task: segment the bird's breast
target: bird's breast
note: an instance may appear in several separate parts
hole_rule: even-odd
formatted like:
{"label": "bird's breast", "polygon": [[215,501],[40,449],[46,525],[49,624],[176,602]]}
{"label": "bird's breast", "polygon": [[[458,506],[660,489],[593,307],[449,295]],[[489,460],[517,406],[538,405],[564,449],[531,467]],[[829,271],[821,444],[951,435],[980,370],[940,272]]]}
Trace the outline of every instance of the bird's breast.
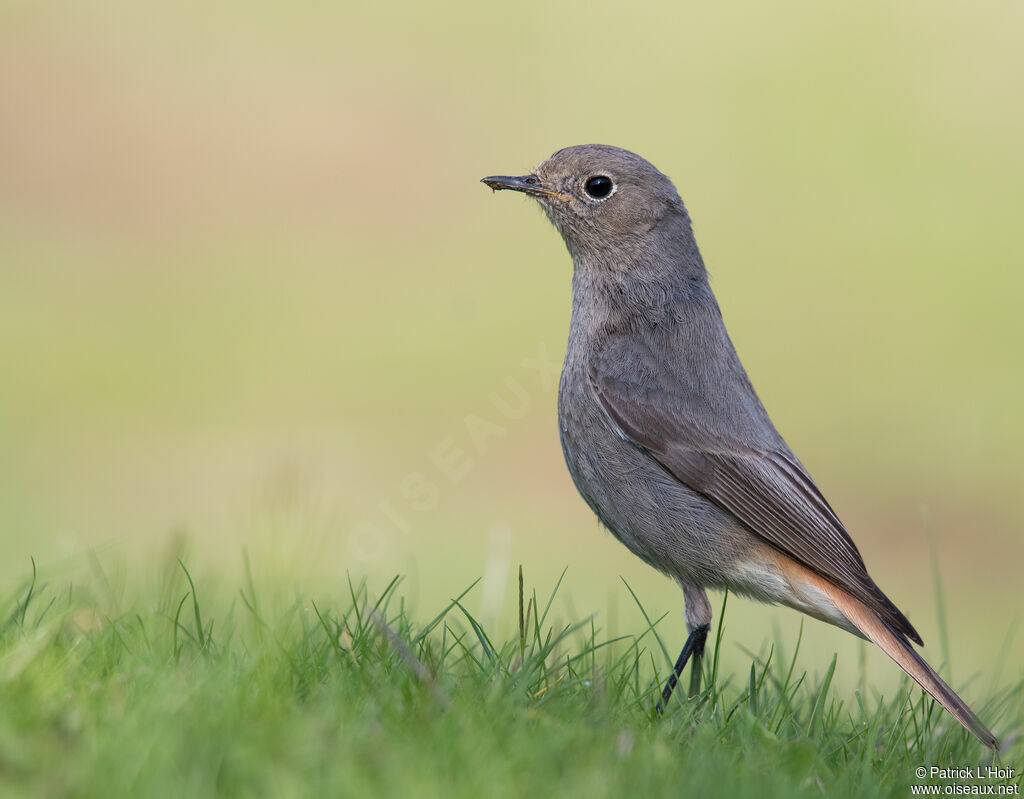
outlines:
{"label": "bird's breast", "polygon": [[620,540],[641,557],[652,561],[649,536],[645,534],[657,505],[652,477],[661,471],[645,452],[623,437],[600,404],[589,382],[586,347],[574,348],[571,341],[560,381],[558,405],[559,435],[567,467],[579,493],[606,527]]}
{"label": "bird's breast", "polygon": [[587,375],[585,354],[579,352],[570,341],[560,380],[558,398],[558,420],[560,441],[568,469],[579,492],[595,512],[601,516],[599,463],[597,459],[604,448],[602,441],[605,436],[603,413],[590,387]]}

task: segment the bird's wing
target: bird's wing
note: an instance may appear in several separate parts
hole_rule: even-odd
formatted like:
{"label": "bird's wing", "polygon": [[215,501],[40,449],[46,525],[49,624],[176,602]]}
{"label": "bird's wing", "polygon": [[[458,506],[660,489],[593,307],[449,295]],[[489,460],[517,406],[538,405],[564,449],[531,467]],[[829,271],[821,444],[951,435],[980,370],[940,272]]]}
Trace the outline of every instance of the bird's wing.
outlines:
{"label": "bird's wing", "polygon": [[921,639],[910,623],[873,582],[856,547],[840,521],[802,465],[779,438],[780,446],[747,445],[699,420],[703,414],[692,406],[691,392],[643,388],[648,382],[630,374],[630,361],[621,358],[603,359],[598,356],[590,360],[589,380],[601,406],[624,436],[645,450],[682,483],[736,517],[752,533],[862,601],[896,629],[921,645]]}

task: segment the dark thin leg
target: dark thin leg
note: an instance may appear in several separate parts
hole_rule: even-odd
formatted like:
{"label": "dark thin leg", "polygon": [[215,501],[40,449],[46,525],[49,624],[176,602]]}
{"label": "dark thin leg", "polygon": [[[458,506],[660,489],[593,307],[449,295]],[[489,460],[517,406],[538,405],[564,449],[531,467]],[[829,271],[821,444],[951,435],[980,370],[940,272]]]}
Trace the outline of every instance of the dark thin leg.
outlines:
{"label": "dark thin leg", "polygon": [[693,648],[691,666],[691,676],[689,694],[690,698],[697,696],[700,692],[701,688],[702,672],[702,663],[706,640],[709,630],[709,625],[704,625],[695,632],[699,632],[698,638],[695,643]]}
{"label": "dark thin leg", "polygon": [[700,663],[710,625],[705,624],[693,629],[690,633],[678,658],[674,668],[662,692],[662,697],[656,708],[660,716],[664,711],[664,706],[669,700],[688,661],[693,654],[694,658],[693,671],[691,677],[690,696],[699,692],[700,678]]}

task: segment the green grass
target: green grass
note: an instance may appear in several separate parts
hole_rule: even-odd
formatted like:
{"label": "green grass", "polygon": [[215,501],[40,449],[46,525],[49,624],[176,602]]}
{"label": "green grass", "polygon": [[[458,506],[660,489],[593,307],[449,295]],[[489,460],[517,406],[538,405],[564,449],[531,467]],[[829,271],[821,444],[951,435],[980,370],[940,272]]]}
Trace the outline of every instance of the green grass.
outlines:
{"label": "green grass", "polygon": [[[679,692],[662,719],[653,712],[654,700],[680,642],[660,640],[657,622],[626,636],[611,637],[588,618],[563,627],[551,624],[554,591],[521,590],[516,633],[501,641],[490,634],[464,609],[469,587],[422,621],[406,607],[398,577],[379,593],[351,580],[330,597],[289,596],[249,578],[233,589],[193,576],[174,558],[159,579],[135,591],[98,566],[85,581],[48,584],[36,573],[7,602],[0,640],[0,795],[5,796],[465,796],[795,796],[908,796],[918,765],[978,765],[992,756],[915,689],[882,699],[865,690],[843,697],[828,690],[837,659],[821,658],[808,673],[798,649],[785,655],[766,643],[763,657],[752,653],[748,674],[721,674],[717,655],[728,636],[728,613],[720,612],[709,643],[703,694],[687,702]],[[1007,740],[1024,722],[1021,685],[979,704],[980,713]],[[1020,745],[1009,740],[1001,763],[1021,771]]]}

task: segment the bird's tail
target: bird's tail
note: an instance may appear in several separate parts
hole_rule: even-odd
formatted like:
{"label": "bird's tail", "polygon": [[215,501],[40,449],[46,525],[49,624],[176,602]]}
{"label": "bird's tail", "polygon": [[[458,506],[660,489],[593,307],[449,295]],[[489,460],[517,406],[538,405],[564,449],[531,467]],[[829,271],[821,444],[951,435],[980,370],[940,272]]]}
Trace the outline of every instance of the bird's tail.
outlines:
{"label": "bird's tail", "polygon": [[812,575],[817,586],[861,633],[878,646],[917,683],[987,747],[998,751],[999,744],[996,738],[967,705],[938,675],[914,649],[909,641],[901,634],[895,631],[875,613],[854,597],[817,575]]}

